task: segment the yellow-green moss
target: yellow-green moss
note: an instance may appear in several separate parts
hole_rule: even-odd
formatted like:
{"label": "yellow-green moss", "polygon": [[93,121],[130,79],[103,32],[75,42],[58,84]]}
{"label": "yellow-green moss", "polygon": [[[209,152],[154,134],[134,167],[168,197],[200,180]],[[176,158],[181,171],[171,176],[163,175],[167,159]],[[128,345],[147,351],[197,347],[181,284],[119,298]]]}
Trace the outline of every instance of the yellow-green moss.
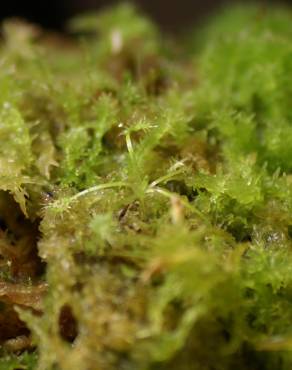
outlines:
{"label": "yellow-green moss", "polygon": [[[70,29],[74,36],[57,38],[24,24],[6,23],[0,55],[1,66],[0,73],[0,187],[4,199],[10,192],[30,223],[40,224],[36,242],[39,254],[46,266],[44,273],[26,278],[26,286],[44,285],[47,291],[41,303],[41,313],[27,310],[27,305],[9,298],[31,331],[38,370],[161,370],[165,369],[186,370],[289,370],[292,364],[292,172],[291,75],[292,71],[291,10],[287,9],[244,6],[226,11],[192,37],[186,51],[177,55],[176,42],[160,35],[156,27],[129,5],[122,5],[99,14],[81,17],[71,22]],[[9,272],[10,260],[0,249],[6,267],[2,279],[10,283],[25,284]],[[7,240],[18,245],[17,230],[3,230]],[[14,366],[14,356],[5,369],[30,368],[21,356],[19,366]]]}

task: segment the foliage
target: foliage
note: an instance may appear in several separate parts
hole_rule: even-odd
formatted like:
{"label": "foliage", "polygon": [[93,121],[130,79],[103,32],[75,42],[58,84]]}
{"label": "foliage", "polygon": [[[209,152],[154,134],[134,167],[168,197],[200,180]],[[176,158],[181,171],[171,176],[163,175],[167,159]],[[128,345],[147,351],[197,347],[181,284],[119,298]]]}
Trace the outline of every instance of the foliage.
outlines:
{"label": "foliage", "polygon": [[[3,219],[0,250],[1,262],[0,301],[13,307],[28,327],[38,354],[36,369],[41,370],[159,370],[225,370],[290,369],[292,364],[292,171],[291,78],[292,72],[291,9],[249,5],[227,9],[191,38],[184,58],[175,55],[175,47],[163,40],[154,25],[129,5],[121,5],[97,15],[86,15],[73,20],[69,26],[75,40],[60,37],[56,40],[25,24],[6,23],[1,51],[0,126],[0,185],[4,209],[10,192],[14,198],[14,207],[22,209],[24,230],[38,223],[39,229],[34,241],[45,268],[25,280],[32,292],[36,284],[45,284],[47,291],[39,306],[40,293],[29,299],[1,292],[3,279],[19,285],[25,282],[10,269],[12,254],[3,253],[19,242],[18,227],[9,215]],[[14,370],[17,357],[19,369],[31,369],[29,355],[17,352],[4,368]],[[0,336],[1,345],[5,348],[10,338]],[[5,318],[0,312],[0,329],[5,326]],[[24,254],[26,242],[17,247]],[[8,361],[3,354],[0,367]],[[20,237],[28,239],[24,231]]]}
{"label": "foliage", "polygon": [[13,355],[5,354],[0,354],[2,355],[0,361],[0,369],[3,370],[32,370],[35,368],[36,364],[36,355],[25,352],[25,353],[22,354],[17,356]]}

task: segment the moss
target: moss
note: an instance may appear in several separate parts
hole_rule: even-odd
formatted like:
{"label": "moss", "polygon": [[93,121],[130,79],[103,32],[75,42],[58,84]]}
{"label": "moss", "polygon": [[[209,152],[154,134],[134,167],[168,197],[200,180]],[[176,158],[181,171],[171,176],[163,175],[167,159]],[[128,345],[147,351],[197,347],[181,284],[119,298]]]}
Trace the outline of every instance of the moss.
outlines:
{"label": "moss", "polygon": [[5,23],[0,53],[0,136],[1,140],[0,157],[0,269],[0,368],[51,370],[171,369],[182,370],[274,369],[287,370],[291,368],[292,318],[292,189],[291,82],[291,9],[249,5],[227,9],[191,37],[184,52],[177,53],[176,40],[166,40],[151,22],[130,5],[122,5],[96,15],[92,14],[79,17],[69,24],[69,36],[54,36],[27,24],[11,21]]}
{"label": "moss", "polygon": [[36,364],[36,355],[34,354],[28,353],[26,352],[22,354],[17,356],[5,353],[1,354],[0,365],[0,369],[7,370],[23,369],[24,370],[32,370],[35,368]]}

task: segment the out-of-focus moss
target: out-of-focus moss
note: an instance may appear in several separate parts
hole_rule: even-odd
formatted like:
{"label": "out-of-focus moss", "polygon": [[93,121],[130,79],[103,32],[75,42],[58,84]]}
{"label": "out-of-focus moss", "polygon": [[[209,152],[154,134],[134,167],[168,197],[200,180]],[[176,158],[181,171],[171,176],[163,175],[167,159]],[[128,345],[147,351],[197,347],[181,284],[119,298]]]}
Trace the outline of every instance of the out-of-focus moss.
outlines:
{"label": "out-of-focus moss", "polygon": [[26,370],[34,370],[37,362],[37,359],[36,354],[32,353],[28,353],[26,352],[18,356],[5,353],[1,353],[0,364],[0,369],[3,370],[13,370],[17,369]]}
{"label": "out-of-focus moss", "polygon": [[185,370],[289,370],[292,364],[292,188],[291,61],[291,10],[281,8],[265,8],[255,5],[236,7],[223,12],[192,39],[184,57],[176,54],[175,44],[165,40],[154,25],[129,5],[122,5],[97,15],[87,15],[72,21],[69,26],[72,37],[56,37],[23,23],[5,22],[0,55],[0,181],[1,197],[0,238],[0,344],[3,348],[0,369],[77,370],[162,370],[166,369]]}

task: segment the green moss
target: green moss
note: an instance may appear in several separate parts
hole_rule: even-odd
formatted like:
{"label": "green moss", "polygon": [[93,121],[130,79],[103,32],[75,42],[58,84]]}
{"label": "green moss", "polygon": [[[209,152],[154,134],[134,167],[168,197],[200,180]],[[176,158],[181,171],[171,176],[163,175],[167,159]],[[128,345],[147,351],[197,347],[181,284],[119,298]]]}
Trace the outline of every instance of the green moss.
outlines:
{"label": "green moss", "polygon": [[[292,238],[292,132],[290,104],[291,98],[291,10],[279,7],[269,8],[253,5],[232,8],[224,11],[192,37],[184,54],[176,55],[175,43],[162,38],[155,26],[129,5],[121,5],[97,15],[87,15],[72,21],[69,26],[72,37],[55,39],[26,24],[5,23],[1,49],[0,90],[0,184],[2,204],[0,243],[0,300],[13,320],[7,325],[7,313],[0,313],[0,343],[3,349],[0,365],[3,369],[74,370],[155,370],[225,370],[290,369],[292,364]],[[20,354],[23,347],[14,347],[13,337],[28,335],[27,327],[31,333],[30,354]],[[36,258],[36,248],[43,262]]]}
{"label": "green moss", "polygon": [[36,355],[25,352],[25,353],[22,354],[17,356],[13,355],[5,354],[1,354],[0,365],[0,369],[3,370],[13,370],[17,369],[26,370],[32,370],[35,368],[37,359]]}

